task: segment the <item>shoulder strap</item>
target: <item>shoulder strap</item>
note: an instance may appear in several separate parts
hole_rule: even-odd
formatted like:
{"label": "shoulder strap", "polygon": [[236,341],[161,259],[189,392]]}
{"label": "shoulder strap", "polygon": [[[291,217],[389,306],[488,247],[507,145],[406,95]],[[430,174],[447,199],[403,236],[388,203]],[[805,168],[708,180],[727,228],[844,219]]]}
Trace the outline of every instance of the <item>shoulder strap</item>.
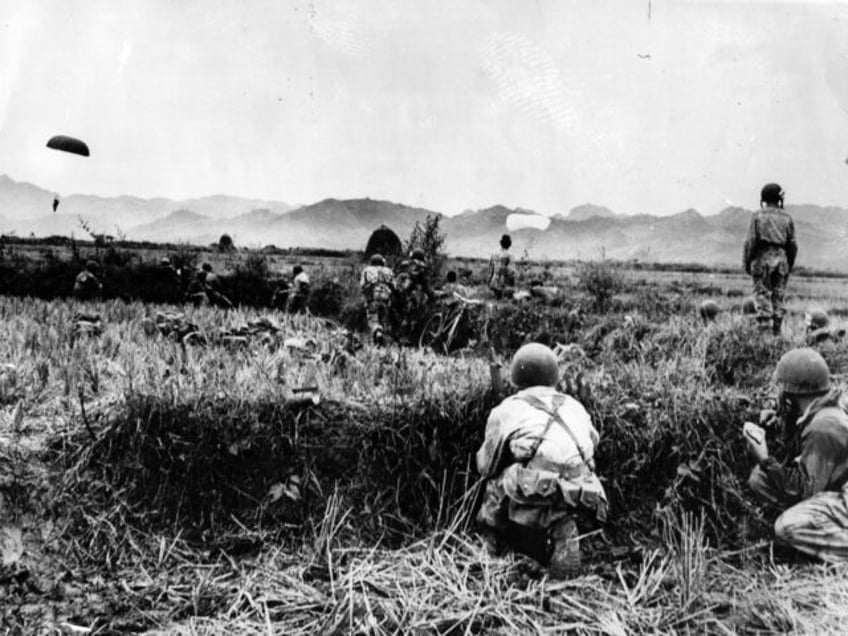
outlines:
{"label": "shoulder strap", "polygon": [[567,424],[560,416],[558,412],[565,400],[561,395],[554,398],[553,409],[549,409],[545,403],[538,397],[531,395],[522,395],[518,397],[529,405],[548,414],[549,418],[543,434],[534,446],[531,458],[535,456],[542,439],[549,429],[551,423],[555,420],[569,436],[574,443],[584,463],[589,465],[589,461],[585,455],[576,437],[573,432]]}

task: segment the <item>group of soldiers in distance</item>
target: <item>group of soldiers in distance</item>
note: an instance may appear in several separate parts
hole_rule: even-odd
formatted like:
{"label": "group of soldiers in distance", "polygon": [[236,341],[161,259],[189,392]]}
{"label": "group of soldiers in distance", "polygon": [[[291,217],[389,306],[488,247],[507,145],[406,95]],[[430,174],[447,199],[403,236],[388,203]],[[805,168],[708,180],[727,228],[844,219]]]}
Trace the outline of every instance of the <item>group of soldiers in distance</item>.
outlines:
{"label": "group of soldiers in distance", "polygon": [[[551,577],[568,577],[581,568],[581,536],[605,522],[608,504],[605,490],[596,473],[594,454],[600,438],[585,407],[561,390],[560,361],[552,349],[536,342],[523,345],[512,357],[508,376],[516,391],[491,411],[475,461],[484,485],[477,500],[476,521],[492,554],[510,550],[526,554],[548,567]],[[748,483],[753,494],[776,512],[775,542],[826,561],[848,561],[848,418],[840,390],[834,385],[827,363],[816,350],[808,347],[791,350],[780,358],[772,378],[775,408],[762,408],[758,423],[745,422],[740,428],[754,463]],[[762,187],[760,209],[753,213],[744,246],[743,265],[753,280],[754,296],[750,310],[765,336],[780,335],[785,314],[785,289],[798,252],[793,220],[783,207],[784,193],[778,184]],[[400,333],[409,333],[438,295],[431,287],[425,252],[416,248],[393,271],[380,254],[373,254],[360,275],[360,289],[366,302],[369,328],[374,344],[384,344],[393,316],[400,316]],[[490,258],[485,281],[496,299],[505,299],[515,282],[508,235],[503,235],[500,250]],[[308,277],[298,265],[287,301],[291,311],[301,309],[308,294]],[[833,335],[824,311],[812,311],[806,316],[812,344]],[[210,301],[216,298],[216,275],[204,266],[187,295],[205,294]],[[95,268],[89,265],[76,281],[81,290],[99,291]],[[711,300],[700,307],[705,322],[715,321],[719,307]],[[770,454],[767,439],[779,439],[784,450],[779,460]],[[449,292],[456,284],[455,273],[444,288]]]}

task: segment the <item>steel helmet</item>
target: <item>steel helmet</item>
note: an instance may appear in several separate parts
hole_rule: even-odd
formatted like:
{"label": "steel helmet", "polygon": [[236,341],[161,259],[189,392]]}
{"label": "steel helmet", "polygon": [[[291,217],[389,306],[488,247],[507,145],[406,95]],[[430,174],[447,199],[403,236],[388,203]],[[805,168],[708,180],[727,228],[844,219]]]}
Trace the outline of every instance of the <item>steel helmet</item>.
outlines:
{"label": "steel helmet", "polygon": [[381,266],[385,265],[385,260],[381,254],[375,252],[370,258],[370,265],[377,266]]}
{"label": "steel helmet", "polygon": [[85,269],[92,272],[99,270],[100,267],[98,262],[93,260],[88,260],[85,265]]}
{"label": "steel helmet", "polygon": [[550,348],[539,343],[530,343],[520,347],[514,356],[511,365],[511,380],[514,385],[520,388],[535,386],[555,386],[559,379],[559,373],[556,356]]}
{"label": "steel helmet", "polygon": [[426,257],[424,250],[420,248],[414,248],[411,253],[411,259],[417,260],[424,261]]}
{"label": "steel helmet", "polygon": [[742,308],[744,314],[754,314],[757,312],[757,308],[756,303],[754,299],[748,296],[743,303]]}
{"label": "steel helmet", "polygon": [[830,388],[830,373],[827,364],[820,354],[811,348],[798,348],[785,353],[781,358],[778,363],[773,376],[773,381],[783,392],[793,395],[814,395],[827,392]]}
{"label": "steel helmet", "polygon": [[761,189],[761,201],[770,204],[777,204],[782,203],[784,195],[783,189],[779,184],[773,183],[768,183]]}
{"label": "steel helmet", "polygon": [[830,320],[827,312],[819,308],[809,310],[805,315],[805,321],[806,325],[809,330],[815,330],[825,328],[829,326]]}
{"label": "steel helmet", "polygon": [[205,261],[202,265],[202,270],[206,272],[210,272],[212,271],[212,267],[210,263],[206,262]]}
{"label": "steel helmet", "polygon": [[713,300],[708,299],[702,302],[699,308],[699,312],[702,319],[706,322],[715,320],[720,311],[718,304]]}

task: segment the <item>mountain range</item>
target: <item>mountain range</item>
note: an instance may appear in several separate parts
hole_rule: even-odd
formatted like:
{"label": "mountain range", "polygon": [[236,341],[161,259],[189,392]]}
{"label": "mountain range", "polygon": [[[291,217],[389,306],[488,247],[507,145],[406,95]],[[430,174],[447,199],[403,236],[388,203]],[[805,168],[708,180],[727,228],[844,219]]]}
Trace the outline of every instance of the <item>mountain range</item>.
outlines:
{"label": "mountain range", "polygon": [[[498,240],[506,231],[506,219],[512,214],[535,214],[528,210],[496,206],[449,216],[429,210],[376,199],[327,199],[307,205],[293,206],[286,203],[221,195],[186,200],[146,199],[131,196],[103,197],[76,194],[61,200],[57,213],[52,212],[53,193],[0,174],[0,232],[24,236],[73,235],[87,237],[80,219],[94,232],[156,242],[214,243],[226,232],[238,246],[319,247],[334,249],[363,249],[371,232],[382,224],[391,227],[402,239],[407,237],[415,223],[434,213],[440,216],[448,253],[455,256],[486,257],[498,248]],[[526,228],[511,232],[514,254],[535,259],[594,259],[602,257],[649,262],[739,266],[751,211],[731,206],[714,215],[703,215],[692,208],[670,216],[622,215],[601,206],[586,203],[563,214],[554,214],[545,230]],[[794,217],[799,245],[798,264],[811,268],[848,272],[848,209],[810,205],[787,205],[787,211]]]}

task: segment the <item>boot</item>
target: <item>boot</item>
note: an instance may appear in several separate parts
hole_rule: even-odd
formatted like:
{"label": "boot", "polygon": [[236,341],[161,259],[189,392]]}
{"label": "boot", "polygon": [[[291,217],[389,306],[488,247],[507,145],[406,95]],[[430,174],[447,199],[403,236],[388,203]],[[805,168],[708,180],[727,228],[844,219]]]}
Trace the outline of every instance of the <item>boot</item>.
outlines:
{"label": "boot", "polygon": [[577,575],[580,570],[581,560],[578,525],[575,518],[569,517],[555,523],[551,529],[550,537],[553,545],[553,550],[549,564],[550,574],[552,578],[562,579]]}

